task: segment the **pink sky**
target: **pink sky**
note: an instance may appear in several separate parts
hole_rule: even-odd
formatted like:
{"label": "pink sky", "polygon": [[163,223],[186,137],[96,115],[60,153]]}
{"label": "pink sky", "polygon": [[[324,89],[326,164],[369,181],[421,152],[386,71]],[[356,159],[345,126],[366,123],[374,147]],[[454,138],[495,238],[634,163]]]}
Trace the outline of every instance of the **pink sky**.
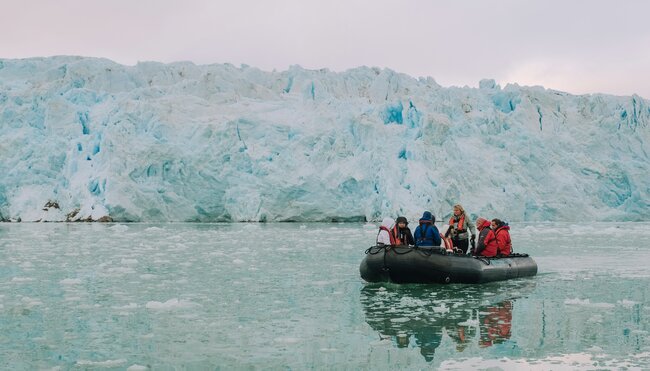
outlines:
{"label": "pink sky", "polygon": [[264,1],[240,0],[232,1],[186,0],[114,0],[110,1],[70,0],[45,1],[27,0],[2,0],[0,44],[0,58],[21,58],[58,55],[75,55],[103,57],[125,64],[134,64],[140,61],[192,61],[198,64],[225,63],[246,64],[266,70],[283,70],[294,63],[310,69],[328,68],[337,72],[363,65],[389,68],[415,77],[430,76],[443,86],[476,86],[481,78],[493,78],[503,86],[511,81],[524,85],[540,85],[577,94],[599,92],[620,95],[638,94],[650,99],[650,1],[638,0],[613,1],[585,0],[560,1],[480,0],[472,1],[292,0]]}

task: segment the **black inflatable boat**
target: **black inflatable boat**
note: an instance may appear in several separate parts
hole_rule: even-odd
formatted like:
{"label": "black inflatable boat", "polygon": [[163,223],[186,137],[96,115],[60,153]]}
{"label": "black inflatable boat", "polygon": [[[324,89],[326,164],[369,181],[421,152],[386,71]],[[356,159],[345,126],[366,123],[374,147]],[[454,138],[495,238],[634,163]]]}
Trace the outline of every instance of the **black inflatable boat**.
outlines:
{"label": "black inflatable boat", "polygon": [[495,257],[491,258],[452,254],[446,252],[443,248],[435,247],[422,247],[418,248],[385,246],[373,246],[366,250],[366,255],[360,265],[360,275],[367,282],[419,283],[483,283],[537,275],[537,265],[533,259],[526,254],[512,254],[506,257]]}

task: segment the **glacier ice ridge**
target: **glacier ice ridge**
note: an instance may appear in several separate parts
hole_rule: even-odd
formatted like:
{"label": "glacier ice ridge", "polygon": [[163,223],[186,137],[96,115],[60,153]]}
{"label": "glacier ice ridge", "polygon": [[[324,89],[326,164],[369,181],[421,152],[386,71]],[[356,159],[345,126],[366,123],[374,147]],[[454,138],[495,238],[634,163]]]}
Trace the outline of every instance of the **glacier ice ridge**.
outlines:
{"label": "glacier ice ridge", "polygon": [[285,71],[268,72],[245,65],[216,64],[199,66],[189,62],[167,64],[148,62],[126,67],[106,59],[64,56],[16,60],[0,59],[0,220],[7,221],[105,220],[150,222],[293,221],[376,221],[384,216],[416,218],[428,209],[441,219],[450,215],[452,204],[461,203],[472,216],[497,217],[511,221],[650,220],[650,104],[640,96],[574,95],[549,89],[509,84],[502,88],[492,80],[482,80],[477,87],[442,87],[431,78],[415,78],[386,69],[362,67],[342,72],[307,70],[295,65]]}

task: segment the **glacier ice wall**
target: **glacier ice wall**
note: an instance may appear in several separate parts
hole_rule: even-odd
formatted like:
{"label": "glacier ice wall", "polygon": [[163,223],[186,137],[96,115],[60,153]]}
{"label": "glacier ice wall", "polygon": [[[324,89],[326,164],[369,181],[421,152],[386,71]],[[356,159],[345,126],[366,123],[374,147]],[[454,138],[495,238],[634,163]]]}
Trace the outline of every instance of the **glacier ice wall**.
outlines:
{"label": "glacier ice wall", "polygon": [[565,220],[650,220],[650,104],[640,96],[572,95],[539,87],[499,86],[492,80],[482,80],[479,88],[440,87],[432,78],[416,79],[390,70],[364,67],[340,73],[294,67],[282,72],[266,72],[248,66],[141,63],[128,67],[101,58],[57,57],[0,61],[0,220],[96,220],[107,216],[117,221],[282,221],[377,220],[384,216],[406,215],[416,219],[427,208],[439,217],[449,215],[452,204],[462,203],[470,214],[516,221]]}

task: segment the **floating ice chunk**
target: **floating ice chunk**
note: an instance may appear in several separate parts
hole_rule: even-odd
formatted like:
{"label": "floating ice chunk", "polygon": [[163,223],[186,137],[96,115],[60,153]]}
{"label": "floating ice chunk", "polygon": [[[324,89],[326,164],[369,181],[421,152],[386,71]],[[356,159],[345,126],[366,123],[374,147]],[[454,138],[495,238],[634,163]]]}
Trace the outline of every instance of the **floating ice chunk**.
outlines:
{"label": "floating ice chunk", "polygon": [[121,233],[125,232],[130,229],[129,228],[128,226],[121,224],[117,224],[115,225],[110,227],[110,229],[116,232]]}
{"label": "floating ice chunk", "polygon": [[461,323],[460,321],[458,324],[460,326],[465,326],[474,327],[479,325],[479,323],[478,319],[469,319]]}
{"label": "floating ice chunk", "polygon": [[596,308],[601,308],[606,309],[615,307],[615,305],[610,303],[591,303],[590,299],[586,299],[582,300],[577,298],[573,299],[567,299],[563,302],[568,305],[579,305],[591,307]]}
{"label": "floating ice chunk", "polygon": [[302,341],[300,338],[292,337],[279,337],[274,339],[274,342],[288,344],[296,344],[301,342]]}
{"label": "floating ice chunk", "polygon": [[625,299],[617,302],[617,304],[618,304],[625,307],[630,308],[637,304],[636,302]]}
{"label": "floating ice chunk", "polygon": [[35,280],[34,278],[28,277],[13,277],[11,281],[14,282],[19,282],[17,283],[26,282],[30,282]]}
{"label": "floating ice chunk", "polygon": [[566,299],[564,302],[565,304],[570,305],[588,305],[590,304],[590,300],[588,299],[580,300],[582,299],[575,298],[573,299]]}
{"label": "floating ice chunk", "polygon": [[145,306],[147,309],[158,310],[165,310],[186,309],[191,308],[199,306],[199,304],[189,301],[175,298],[166,301],[166,302],[151,301],[147,302]]}
{"label": "floating ice chunk", "polygon": [[601,314],[596,314],[594,315],[588,319],[589,322],[598,323],[602,323],[604,318]]}
{"label": "floating ice chunk", "polygon": [[441,305],[436,307],[435,306],[431,309],[436,313],[448,313],[450,312],[450,308],[448,308],[443,302]]}
{"label": "floating ice chunk", "polygon": [[95,367],[112,368],[121,366],[127,363],[127,359],[118,359],[114,360],[99,361],[83,360],[77,360],[77,366],[88,367]]}
{"label": "floating ice chunk", "polygon": [[114,275],[118,275],[134,273],[135,272],[132,268],[128,267],[112,267],[107,269],[106,268],[106,272]]}
{"label": "floating ice chunk", "polygon": [[21,300],[25,307],[30,308],[34,307],[35,306],[39,306],[43,304],[39,299],[32,298],[28,297],[22,297]]}

